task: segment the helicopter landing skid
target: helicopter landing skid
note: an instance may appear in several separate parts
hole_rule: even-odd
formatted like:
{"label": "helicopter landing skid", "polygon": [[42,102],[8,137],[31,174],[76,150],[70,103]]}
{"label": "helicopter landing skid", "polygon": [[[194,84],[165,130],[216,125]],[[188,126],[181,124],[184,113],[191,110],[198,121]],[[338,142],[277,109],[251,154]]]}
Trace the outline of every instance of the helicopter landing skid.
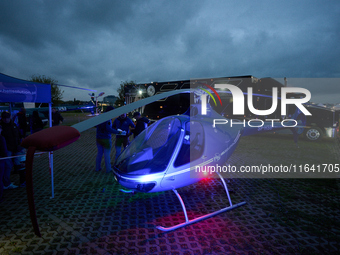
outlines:
{"label": "helicopter landing skid", "polygon": [[189,220],[186,209],[185,205],[180,195],[175,188],[174,190],[173,190],[180,202],[185,216],[185,222],[169,227],[156,226],[156,228],[160,230],[165,232],[175,230],[182,227],[195,223],[208,218],[212,217],[221,213],[227,211],[234,209],[243,205],[247,202],[243,202],[233,205],[231,200],[227,186],[224,179],[222,177],[219,173],[217,173],[219,176],[223,184],[228,197],[229,202],[230,206],[224,208],[214,212],[196,218],[191,220]]}

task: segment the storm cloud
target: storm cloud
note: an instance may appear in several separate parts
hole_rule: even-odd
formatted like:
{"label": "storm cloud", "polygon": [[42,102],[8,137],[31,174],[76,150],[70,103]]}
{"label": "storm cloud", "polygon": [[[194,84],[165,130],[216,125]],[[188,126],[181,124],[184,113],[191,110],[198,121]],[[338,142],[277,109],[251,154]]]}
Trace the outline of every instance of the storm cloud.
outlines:
{"label": "storm cloud", "polygon": [[[138,83],[196,78],[252,75],[259,78],[268,77],[340,78],[340,50],[338,46],[340,41],[340,2],[331,0],[325,1],[308,0],[296,1],[245,1],[149,1],[145,0],[135,1],[37,1],[14,1],[0,1],[0,72],[17,78],[28,79],[33,75],[43,75],[54,78],[61,84],[104,91],[106,95],[114,94],[122,81],[132,80]],[[340,88],[337,82],[323,83],[322,78],[317,85],[307,82],[305,88],[311,89],[313,101],[339,103]],[[64,99],[88,99],[87,92],[65,89]]]}

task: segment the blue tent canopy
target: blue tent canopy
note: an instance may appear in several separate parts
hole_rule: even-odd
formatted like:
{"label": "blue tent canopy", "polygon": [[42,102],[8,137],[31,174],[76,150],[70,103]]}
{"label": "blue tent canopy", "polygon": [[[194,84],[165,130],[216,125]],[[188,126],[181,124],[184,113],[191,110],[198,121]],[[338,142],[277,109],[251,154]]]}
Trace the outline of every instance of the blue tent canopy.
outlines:
{"label": "blue tent canopy", "polygon": [[51,103],[51,87],[49,84],[45,84],[39,83],[23,80],[8,76],[4,74],[0,73],[0,102],[30,102],[47,103]]}

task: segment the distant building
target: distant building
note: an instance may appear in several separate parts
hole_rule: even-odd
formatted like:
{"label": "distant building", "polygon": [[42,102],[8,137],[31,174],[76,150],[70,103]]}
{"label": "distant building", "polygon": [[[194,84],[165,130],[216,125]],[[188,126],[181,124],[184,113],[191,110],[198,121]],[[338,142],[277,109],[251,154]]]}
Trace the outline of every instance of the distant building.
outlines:
{"label": "distant building", "polygon": [[118,98],[119,97],[117,97],[113,95],[110,95],[103,98],[103,103],[111,104],[115,104],[115,103]]}

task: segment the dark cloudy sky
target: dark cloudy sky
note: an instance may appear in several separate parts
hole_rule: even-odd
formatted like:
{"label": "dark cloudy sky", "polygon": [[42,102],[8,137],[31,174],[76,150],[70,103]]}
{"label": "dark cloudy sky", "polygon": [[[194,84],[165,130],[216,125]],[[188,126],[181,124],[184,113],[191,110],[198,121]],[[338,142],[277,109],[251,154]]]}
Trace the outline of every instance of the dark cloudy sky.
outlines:
{"label": "dark cloudy sky", "polygon": [[[258,78],[271,77],[340,78],[340,0],[288,0],[284,1],[268,0],[259,0],[217,1],[211,0],[181,1],[177,0],[157,1],[140,0],[132,1],[69,0],[47,1],[39,0],[23,1],[0,1],[0,72],[19,78],[26,79],[33,75],[43,75],[56,79],[60,84],[95,89],[99,92],[104,91],[106,95],[115,94],[121,81],[132,80],[139,83],[197,78],[252,75]],[[311,91],[313,101],[336,103],[340,103],[340,85],[335,78],[326,83],[319,81],[303,86]],[[88,99],[88,92],[65,89],[64,99]]]}

